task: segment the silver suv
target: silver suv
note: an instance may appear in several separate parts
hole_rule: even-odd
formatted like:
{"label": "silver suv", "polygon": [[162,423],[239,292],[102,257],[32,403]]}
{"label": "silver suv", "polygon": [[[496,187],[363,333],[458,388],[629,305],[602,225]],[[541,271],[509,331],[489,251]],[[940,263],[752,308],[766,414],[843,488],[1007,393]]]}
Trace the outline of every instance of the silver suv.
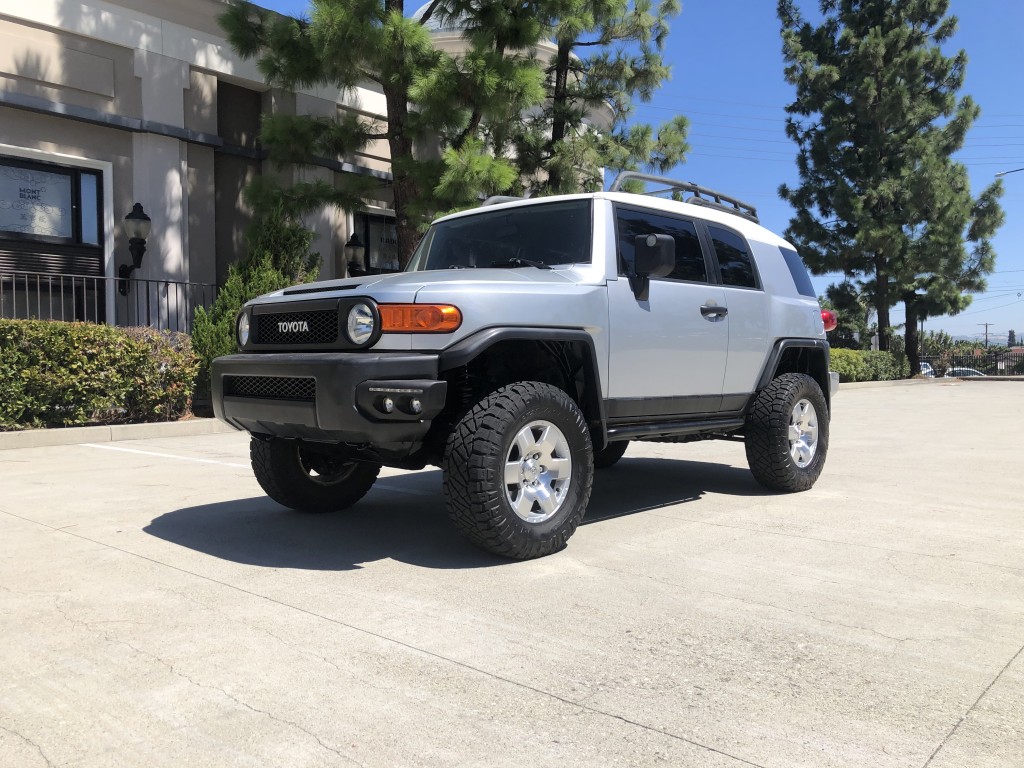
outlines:
{"label": "silver suv", "polygon": [[[406,272],[321,282],[290,288],[249,301],[238,318],[239,354],[218,358],[212,368],[216,416],[251,435],[251,461],[257,480],[270,497],[290,508],[320,513],[347,508],[367,494],[383,465],[402,468],[442,467],[446,506],[454,522],[475,544],[498,555],[525,560],[562,549],[586,513],[594,471],[618,462],[630,440],[687,442],[713,438],[743,439],[753,476],[770,489],[789,492],[810,489],[822,470],[828,447],[830,401],[839,379],[831,373],[822,315],[807,273],[792,245],[759,225],[753,206],[695,185],[639,174],[623,174],[609,192],[498,202],[439,219],[428,228]],[[628,176],[661,186],[677,200],[616,191]]]}

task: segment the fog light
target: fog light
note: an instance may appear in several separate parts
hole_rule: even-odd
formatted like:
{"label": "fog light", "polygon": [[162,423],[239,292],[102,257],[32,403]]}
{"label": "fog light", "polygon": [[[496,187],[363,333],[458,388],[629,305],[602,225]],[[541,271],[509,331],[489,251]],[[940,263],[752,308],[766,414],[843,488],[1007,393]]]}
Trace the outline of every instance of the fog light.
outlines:
{"label": "fog light", "polygon": [[420,414],[422,411],[422,402],[418,399],[415,398],[410,401],[410,409],[413,414]]}
{"label": "fog light", "polygon": [[382,402],[382,407],[385,413],[391,414],[394,410],[394,401],[389,397],[385,397]]}

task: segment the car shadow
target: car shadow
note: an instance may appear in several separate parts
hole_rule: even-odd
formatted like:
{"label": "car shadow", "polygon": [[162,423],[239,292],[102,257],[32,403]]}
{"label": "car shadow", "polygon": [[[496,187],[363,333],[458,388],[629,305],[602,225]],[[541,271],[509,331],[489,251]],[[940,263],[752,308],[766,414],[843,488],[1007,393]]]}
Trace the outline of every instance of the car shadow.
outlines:
{"label": "car shadow", "polygon": [[[361,568],[364,563],[390,559],[426,568],[453,569],[507,566],[514,562],[478,550],[459,534],[448,518],[444,507],[440,471],[432,470],[382,478],[362,501],[349,510],[331,514],[308,514],[292,512],[264,496],[183,508],[159,516],[143,529],[146,533],[174,544],[229,561],[263,567],[342,571]],[[596,473],[592,497],[583,525],[692,502],[709,492],[738,496],[767,495],[747,470],[707,463],[649,458],[625,458],[615,466]]]}

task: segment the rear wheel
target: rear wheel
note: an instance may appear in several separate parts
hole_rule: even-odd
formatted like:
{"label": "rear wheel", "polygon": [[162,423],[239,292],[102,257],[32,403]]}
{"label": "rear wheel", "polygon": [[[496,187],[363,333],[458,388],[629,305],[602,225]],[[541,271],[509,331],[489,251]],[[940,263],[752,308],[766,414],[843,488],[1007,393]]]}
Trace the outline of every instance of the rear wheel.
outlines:
{"label": "rear wheel", "polygon": [[817,382],[810,376],[803,374],[785,374],[775,379],[759,393],[748,415],[745,434],[745,444],[748,463],[755,478],[767,488],[787,492],[802,491],[811,488],[822,471],[827,454],[829,437],[829,415],[827,403]]}
{"label": "rear wheel", "polygon": [[330,453],[305,446],[298,441],[273,438],[266,440],[252,438],[250,448],[251,464],[257,480],[268,496],[286,507],[307,512],[326,512],[342,510],[355,504],[371,489],[382,466],[374,463],[346,461]]}
{"label": "rear wheel", "polygon": [[457,424],[448,438],[443,464],[445,498],[450,517],[474,544],[497,555],[518,559],[531,559],[561,550],[582,519],[589,500],[593,478],[592,447],[588,426],[576,403],[560,388],[537,382],[520,382],[503,387],[477,403]]}

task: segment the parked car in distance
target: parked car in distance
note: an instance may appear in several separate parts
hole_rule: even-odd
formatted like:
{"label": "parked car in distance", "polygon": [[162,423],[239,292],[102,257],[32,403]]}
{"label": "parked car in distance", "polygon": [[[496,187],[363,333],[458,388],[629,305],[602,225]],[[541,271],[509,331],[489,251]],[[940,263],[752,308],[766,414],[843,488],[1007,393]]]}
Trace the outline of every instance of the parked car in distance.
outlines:
{"label": "parked car in distance", "polygon": [[920,362],[920,373],[927,377],[935,377],[935,372],[933,368],[930,363],[926,362]]}
{"label": "parked car in distance", "polygon": [[954,367],[946,370],[945,377],[948,378],[983,377],[985,374],[975,369],[966,367]]}

